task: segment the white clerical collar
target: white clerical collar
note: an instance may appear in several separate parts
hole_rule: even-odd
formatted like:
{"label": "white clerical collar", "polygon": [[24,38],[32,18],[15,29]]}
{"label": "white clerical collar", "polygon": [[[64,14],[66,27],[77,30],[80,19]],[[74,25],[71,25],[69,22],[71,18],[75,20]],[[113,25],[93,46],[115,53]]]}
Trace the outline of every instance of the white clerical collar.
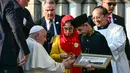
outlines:
{"label": "white clerical collar", "polygon": [[[46,19],[45,19],[47,24],[49,24],[50,20]],[[55,20],[56,19],[51,20],[54,22]]]}

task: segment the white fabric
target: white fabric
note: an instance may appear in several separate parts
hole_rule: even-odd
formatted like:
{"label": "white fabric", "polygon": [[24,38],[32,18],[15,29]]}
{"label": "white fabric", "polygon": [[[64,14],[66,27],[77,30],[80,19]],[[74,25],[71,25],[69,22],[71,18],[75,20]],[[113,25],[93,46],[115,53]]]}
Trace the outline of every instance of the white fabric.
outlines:
{"label": "white fabric", "polygon": [[27,62],[24,66],[25,73],[63,73],[65,71],[64,66],[62,63],[56,63],[48,54],[45,49],[41,44],[37,42],[33,39],[32,38],[28,38],[27,41],[28,47],[29,45],[30,53],[29,58]]}
{"label": "white fabric", "polygon": [[123,30],[123,27],[113,23],[111,23],[106,29],[102,29],[98,30],[97,26],[94,26],[94,29],[98,31],[102,34],[104,35],[111,50],[113,56],[113,60],[112,58],[111,62],[113,70],[113,73],[130,73],[130,70],[128,62],[125,51],[125,48],[126,36]]}
{"label": "white fabric", "polygon": [[43,27],[39,25],[37,25],[33,26],[30,30],[29,34],[31,34],[39,31],[45,28],[43,28]]}

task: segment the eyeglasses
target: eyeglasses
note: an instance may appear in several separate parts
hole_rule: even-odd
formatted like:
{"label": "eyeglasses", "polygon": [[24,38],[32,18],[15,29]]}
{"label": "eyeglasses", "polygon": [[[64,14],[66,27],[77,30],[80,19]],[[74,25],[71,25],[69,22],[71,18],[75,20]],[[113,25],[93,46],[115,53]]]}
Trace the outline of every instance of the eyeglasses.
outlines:
{"label": "eyeglasses", "polygon": [[67,32],[67,31],[72,32],[73,31],[73,27],[68,27],[70,28],[66,27],[63,27],[64,31]]}
{"label": "eyeglasses", "polygon": [[98,19],[96,20],[102,20],[100,19],[104,16],[103,15],[99,17],[92,17],[92,20]]}
{"label": "eyeglasses", "polygon": [[[110,5],[116,6],[116,2],[109,2],[107,3],[109,7],[110,6],[112,6]],[[105,1],[104,3],[106,3]]]}

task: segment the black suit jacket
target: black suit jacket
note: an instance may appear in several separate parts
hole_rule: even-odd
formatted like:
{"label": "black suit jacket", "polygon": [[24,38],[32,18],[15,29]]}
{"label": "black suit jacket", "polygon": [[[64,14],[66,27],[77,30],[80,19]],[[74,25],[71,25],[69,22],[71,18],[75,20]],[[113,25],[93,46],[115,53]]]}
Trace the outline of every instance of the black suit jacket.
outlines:
{"label": "black suit jacket", "polygon": [[20,49],[22,49],[25,55],[29,54],[29,50],[25,40],[23,32],[21,27],[21,23],[19,23],[17,17],[16,19],[16,14],[14,9],[14,5],[13,1],[16,1],[14,0],[0,0],[0,12],[2,20],[3,24],[2,22],[2,27],[5,35],[4,40],[3,46],[2,49],[1,57],[0,57],[1,59],[0,64],[4,66],[7,65],[16,65],[17,67],[17,60],[16,51],[17,47],[16,49],[14,42],[14,37],[15,39],[16,40],[18,45],[19,45]]}
{"label": "black suit jacket", "polygon": [[[45,17],[42,17],[42,18],[36,21],[35,22],[36,25],[40,25],[44,27],[44,28],[47,32],[47,41],[44,45],[45,48],[48,53],[50,53],[51,48],[51,44],[49,43],[51,40],[51,39],[54,35],[54,31],[47,31],[47,27],[46,24],[47,26],[46,22]],[[55,17],[55,23],[56,29],[58,36],[60,33],[60,26],[61,20],[61,16],[57,15]],[[50,28],[50,30],[51,30],[51,29]],[[51,32],[53,33],[50,33]]]}
{"label": "black suit jacket", "polygon": [[[15,11],[17,18],[18,19],[20,23],[22,23],[21,27],[22,26],[23,27],[23,31],[25,35],[25,39],[26,38],[29,36],[29,32],[32,26],[34,26],[34,23],[30,13],[28,10],[29,9],[23,8],[21,7],[16,0],[14,1],[13,1],[15,5]],[[25,18],[26,22],[23,26],[23,21]]]}
{"label": "black suit jacket", "polygon": [[122,26],[124,28],[125,34],[126,32],[125,21],[123,17],[113,14],[112,15],[113,19],[114,23],[115,23]]}
{"label": "black suit jacket", "polygon": [[[18,4],[17,0],[12,1],[14,2],[14,7],[16,15],[17,18],[19,23],[20,23],[24,33],[25,38],[27,38],[29,35],[29,31],[34,24],[34,23],[31,16],[30,12],[25,8],[23,8]],[[19,45],[18,47],[16,40],[15,43],[17,45],[15,45],[17,49],[16,50],[16,54],[18,57],[19,52],[19,48],[20,50]],[[26,24],[24,26],[23,22],[24,18],[26,20]]]}
{"label": "black suit jacket", "polygon": [[[126,31],[125,22],[124,18],[120,16],[113,14],[112,13],[113,21],[114,23],[122,26],[123,27],[126,34],[127,35]],[[125,50],[127,55],[128,60],[130,60],[130,47],[128,37],[126,37],[126,46]],[[88,16],[88,22],[92,27],[95,26],[95,25],[92,20],[92,15]]]}

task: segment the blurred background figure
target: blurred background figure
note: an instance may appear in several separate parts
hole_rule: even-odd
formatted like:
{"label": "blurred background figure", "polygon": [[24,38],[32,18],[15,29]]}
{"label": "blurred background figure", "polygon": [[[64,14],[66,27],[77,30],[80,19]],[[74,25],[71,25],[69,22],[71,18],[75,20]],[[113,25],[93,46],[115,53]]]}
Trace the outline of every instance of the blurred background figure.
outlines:
{"label": "blurred background figure", "polygon": [[43,26],[47,32],[47,40],[44,45],[44,46],[48,53],[50,53],[51,47],[51,43],[50,42],[53,36],[60,34],[60,25],[61,17],[58,15],[56,15],[56,7],[55,0],[45,0],[43,4],[43,9],[42,7],[43,14],[44,16],[40,19],[36,21],[35,20],[35,24]]}

